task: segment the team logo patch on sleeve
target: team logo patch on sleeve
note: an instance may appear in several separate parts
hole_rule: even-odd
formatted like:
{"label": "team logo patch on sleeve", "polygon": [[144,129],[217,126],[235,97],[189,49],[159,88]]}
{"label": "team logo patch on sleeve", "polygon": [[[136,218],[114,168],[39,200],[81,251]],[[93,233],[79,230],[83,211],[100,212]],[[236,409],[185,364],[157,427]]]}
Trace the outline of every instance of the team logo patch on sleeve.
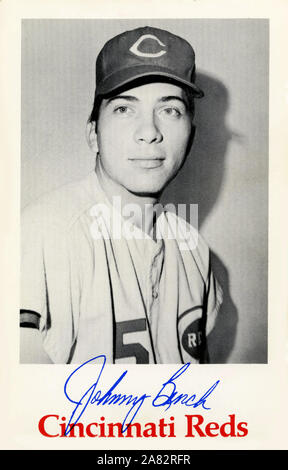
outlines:
{"label": "team logo patch on sleeve", "polygon": [[197,363],[201,358],[201,357],[205,339],[203,335],[202,310],[203,310],[202,306],[198,306],[186,311],[179,316],[178,325],[178,335],[182,354],[184,362],[189,362],[193,358]]}
{"label": "team logo patch on sleeve", "polygon": [[182,346],[189,355],[196,359],[200,359],[201,353],[201,348],[203,341],[203,334],[201,330],[201,320],[199,319],[194,321],[194,322],[187,326],[183,333],[181,338]]}

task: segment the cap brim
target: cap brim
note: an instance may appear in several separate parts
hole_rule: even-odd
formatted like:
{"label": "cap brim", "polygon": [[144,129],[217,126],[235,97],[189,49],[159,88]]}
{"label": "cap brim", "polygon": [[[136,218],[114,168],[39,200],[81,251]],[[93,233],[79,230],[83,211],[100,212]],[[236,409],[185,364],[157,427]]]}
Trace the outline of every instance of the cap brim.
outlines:
{"label": "cap brim", "polygon": [[127,84],[143,77],[155,76],[166,77],[171,79],[192,89],[193,91],[193,95],[197,98],[201,98],[204,96],[204,92],[198,87],[193,83],[182,78],[177,75],[169,69],[159,66],[143,65],[135,66],[127,68],[118,71],[110,75],[101,83],[96,86],[96,96],[108,94]]}

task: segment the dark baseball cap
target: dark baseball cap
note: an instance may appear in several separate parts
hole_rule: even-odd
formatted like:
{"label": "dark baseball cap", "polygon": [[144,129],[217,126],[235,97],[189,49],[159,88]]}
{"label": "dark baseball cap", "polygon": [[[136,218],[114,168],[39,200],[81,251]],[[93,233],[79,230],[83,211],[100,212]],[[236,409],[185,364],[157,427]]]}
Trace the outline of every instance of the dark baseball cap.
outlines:
{"label": "dark baseball cap", "polygon": [[204,95],[203,91],[195,84],[195,54],[193,49],[189,43],[182,38],[167,31],[152,27],[146,26],[122,33],[114,37],[106,43],[98,55],[96,63],[96,85],[95,98],[108,94],[134,81],[143,77],[165,77],[180,85],[185,85],[191,89],[195,97],[202,98]]}

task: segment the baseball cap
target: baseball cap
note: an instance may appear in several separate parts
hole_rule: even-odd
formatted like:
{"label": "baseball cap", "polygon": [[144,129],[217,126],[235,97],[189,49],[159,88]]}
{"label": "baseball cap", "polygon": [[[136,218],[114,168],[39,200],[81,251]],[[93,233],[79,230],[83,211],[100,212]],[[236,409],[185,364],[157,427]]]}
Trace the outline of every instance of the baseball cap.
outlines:
{"label": "baseball cap", "polygon": [[203,92],[195,83],[195,53],[191,45],[184,39],[165,30],[152,27],[147,26],[124,32],[114,37],[105,44],[98,56],[96,62],[96,85],[95,98],[106,95],[127,84],[143,77],[149,77],[153,76],[164,77],[188,87],[192,90],[194,96],[200,98],[204,96]]}

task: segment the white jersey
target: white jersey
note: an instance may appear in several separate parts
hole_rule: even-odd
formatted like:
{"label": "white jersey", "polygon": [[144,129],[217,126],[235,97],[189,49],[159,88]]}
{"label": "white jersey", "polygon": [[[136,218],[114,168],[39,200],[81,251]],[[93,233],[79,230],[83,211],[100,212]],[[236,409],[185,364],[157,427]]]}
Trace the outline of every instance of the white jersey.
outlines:
{"label": "white jersey", "polygon": [[[222,298],[222,291],[210,268],[209,249],[196,230],[173,213],[163,212],[157,220],[158,236],[156,242],[142,232],[143,236],[139,236],[139,230],[128,225],[129,236],[114,237],[107,220],[107,213],[97,211],[97,206],[108,203],[99,185],[97,176],[94,171],[86,179],[65,186],[43,197],[24,211],[22,221],[21,316],[23,325],[33,315],[39,316],[39,326],[46,352],[54,363],[82,363],[105,353],[108,363],[168,363],[205,362],[205,339],[213,327]],[[188,231],[189,235],[183,238],[180,234]],[[110,205],[108,213],[114,209]],[[127,228],[126,222],[120,221]]]}

